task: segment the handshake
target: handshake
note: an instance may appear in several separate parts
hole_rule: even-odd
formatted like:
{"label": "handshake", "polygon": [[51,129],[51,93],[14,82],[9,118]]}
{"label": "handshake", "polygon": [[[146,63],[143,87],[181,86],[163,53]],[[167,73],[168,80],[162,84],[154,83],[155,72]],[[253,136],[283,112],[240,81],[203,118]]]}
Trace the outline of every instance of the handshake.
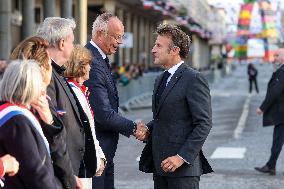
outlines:
{"label": "handshake", "polygon": [[134,134],[134,135],[136,138],[137,139],[141,141],[145,141],[148,140],[150,133],[147,126],[143,123],[140,120],[138,123],[137,121],[137,126],[135,131]]}

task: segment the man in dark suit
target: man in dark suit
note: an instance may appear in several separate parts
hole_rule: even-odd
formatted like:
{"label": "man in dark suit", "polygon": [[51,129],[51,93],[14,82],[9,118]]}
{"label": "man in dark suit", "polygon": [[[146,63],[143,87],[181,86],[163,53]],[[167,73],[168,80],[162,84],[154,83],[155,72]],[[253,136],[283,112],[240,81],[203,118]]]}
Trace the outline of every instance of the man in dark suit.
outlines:
{"label": "man in dark suit", "polygon": [[62,181],[65,188],[82,188],[79,177],[84,178],[90,178],[95,175],[96,167],[96,158],[94,142],[92,137],[88,119],[75,95],[72,92],[72,90],[63,76],[64,68],[63,66],[69,58],[73,49],[74,36],[73,31],[76,27],[75,20],[56,17],[49,17],[51,18],[46,18],[39,28],[38,27],[37,35],[47,40],[49,44],[48,52],[52,60],[52,75],[50,84],[47,89],[47,94],[50,98],[50,108],[54,117],[63,122],[63,126],[62,137],[67,147],[67,151],[63,153],[56,149],[54,149],[57,153],[52,156],[54,163],[55,174]]}
{"label": "man in dark suit", "polygon": [[[206,173],[212,172],[211,167],[202,153],[202,147],[207,137],[212,126],[211,107],[211,100],[209,88],[207,82],[200,73],[187,66],[183,61],[189,53],[190,37],[177,27],[173,25],[160,25],[157,30],[158,37],[152,50],[154,57],[154,64],[161,66],[167,70],[155,80],[152,105],[153,116],[153,120],[147,124],[151,134],[141,156],[140,169],[145,172],[154,172],[154,189],[198,189],[200,176]],[[152,156],[154,162],[149,167],[143,161]]]}
{"label": "man in dark suit", "polygon": [[275,67],[275,71],[272,76],[268,84],[266,96],[260,107],[256,110],[258,115],[263,115],[263,126],[269,126],[274,125],[273,138],[270,157],[267,163],[262,167],[255,167],[256,170],[260,172],[267,173],[271,175],[276,175],[276,164],[284,142],[284,83],[284,68],[283,64],[284,60],[284,49],[278,49],[275,53],[273,62]]}
{"label": "man in dark suit", "polygon": [[113,160],[117,147],[119,136],[119,134],[129,137],[137,131],[141,130],[141,134],[135,136],[138,138],[146,134],[146,130],[142,124],[137,124],[134,122],[125,118],[118,114],[119,100],[116,85],[111,73],[109,61],[107,55],[111,55],[115,53],[122,42],[122,38],[124,34],[124,27],[121,21],[115,16],[109,13],[105,13],[98,16],[93,24],[92,39],[86,46],[92,53],[93,57],[89,80],[84,83],[89,89],[90,92],[89,99],[91,107],[94,112],[97,139],[98,139],[107,159],[107,165],[103,174],[101,177],[95,177],[93,181],[93,187],[97,189],[114,189],[114,167]]}

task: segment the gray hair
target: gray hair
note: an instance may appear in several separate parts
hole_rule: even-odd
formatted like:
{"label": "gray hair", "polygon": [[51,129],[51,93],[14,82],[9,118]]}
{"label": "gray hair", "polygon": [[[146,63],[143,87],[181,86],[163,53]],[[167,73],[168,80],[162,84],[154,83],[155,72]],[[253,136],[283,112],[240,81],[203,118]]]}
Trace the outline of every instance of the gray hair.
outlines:
{"label": "gray hair", "polygon": [[37,30],[37,36],[42,38],[48,41],[50,46],[52,47],[56,47],[58,42],[62,39],[67,39],[67,38],[76,27],[76,24],[74,20],[73,19],[57,17],[47,17],[39,27]]}
{"label": "gray hair", "polygon": [[14,60],[9,64],[4,73],[3,78],[0,83],[0,101],[8,101],[11,103],[16,103],[24,105],[28,105],[36,99],[40,94],[43,87],[43,81],[41,71],[39,65],[33,60]]}
{"label": "gray hair", "polygon": [[95,36],[98,31],[102,31],[107,32],[108,27],[107,29],[108,21],[111,19],[109,18],[115,17],[117,17],[112,14],[113,13],[104,13],[102,14],[97,17],[93,23],[92,30],[92,36]]}

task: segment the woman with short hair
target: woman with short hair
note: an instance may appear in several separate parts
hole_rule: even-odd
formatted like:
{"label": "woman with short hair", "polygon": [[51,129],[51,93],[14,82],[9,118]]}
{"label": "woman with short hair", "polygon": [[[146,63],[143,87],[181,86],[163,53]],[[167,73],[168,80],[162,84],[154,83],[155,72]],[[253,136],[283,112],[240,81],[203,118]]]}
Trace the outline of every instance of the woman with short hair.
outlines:
{"label": "woman with short hair", "polygon": [[16,60],[11,62],[5,71],[2,79],[0,83],[0,157],[8,153],[16,158],[20,165],[19,173],[13,177],[7,177],[5,180],[5,189],[24,189],[28,188],[39,189],[55,189],[60,188],[55,179],[54,173],[51,161],[50,154],[49,144],[43,133],[40,123],[31,110],[31,104],[37,100],[45,89],[41,72],[38,64],[31,60]]}
{"label": "woman with short hair", "polygon": [[92,58],[91,54],[89,50],[80,45],[75,45],[73,51],[69,60],[66,64],[66,69],[64,75],[68,80],[68,84],[70,85],[80,104],[89,121],[89,125],[86,126],[91,127],[92,136],[95,144],[96,155],[97,159],[97,163],[96,176],[100,176],[105,168],[106,159],[104,154],[96,137],[95,128],[94,115],[92,110],[89,104],[88,97],[88,92],[87,88],[83,84],[83,82],[89,79],[90,66]]}

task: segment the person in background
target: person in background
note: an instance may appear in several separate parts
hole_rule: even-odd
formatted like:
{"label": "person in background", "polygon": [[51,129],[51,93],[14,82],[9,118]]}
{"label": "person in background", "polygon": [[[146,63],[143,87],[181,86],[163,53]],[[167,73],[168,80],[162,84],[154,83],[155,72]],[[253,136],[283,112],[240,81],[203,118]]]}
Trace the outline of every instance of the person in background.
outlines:
{"label": "person in background", "polygon": [[[8,153],[9,154],[16,158],[20,165],[19,173],[14,176],[5,178],[5,189],[24,189],[28,188],[39,189],[56,189],[61,188],[60,184],[56,181],[50,155],[49,143],[43,133],[42,127],[32,111],[32,104],[42,98],[42,95],[46,89],[43,83],[42,73],[38,64],[31,60],[15,60],[10,63],[3,75],[3,79],[0,83],[0,157]],[[44,120],[46,118],[40,117]]]}
{"label": "person in background", "polygon": [[249,93],[253,92],[252,91],[253,85],[255,86],[255,89],[257,93],[259,93],[257,79],[258,72],[254,65],[251,63],[249,63],[247,68],[247,72],[249,81]]}
{"label": "person in background", "polygon": [[92,60],[92,56],[88,49],[80,45],[76,45],[73,51],[69,60],[65,65],[66,69],[64,75],[68,80],[68,82],[79,101],[83,109],[89,120],[89,124],[83,125],[91,128],[92,134],[93,139],[95,144],[96,154],[97,167],[95,176],[101,176],[105,167],[106,163],[106,159],[104,154],[96,137],[94,117],[95,116],[90,106],[88,99],[88,88],[83,85],[83,81],[84,82],[89,79],[89,72],[91,67],[90,66]]}
{"label": "person in background", "polygon": [[265,98],[259,108],[257,108],[256,113],[259,115],[263,115],[263,127],[270,126],[274,126],[272,146],[270,155],[269,159],[264,166],[260,167],[255,167],[255,170],[263,173],[267,173],[271,175],[276,175],[276,164],[284,143],[284,101],[284,65],[283,67],[284,61],[284,49],[278,49],[274,55],[274,59],[273,63],[275,70],[269,82],[268,81],[267,92]]}

